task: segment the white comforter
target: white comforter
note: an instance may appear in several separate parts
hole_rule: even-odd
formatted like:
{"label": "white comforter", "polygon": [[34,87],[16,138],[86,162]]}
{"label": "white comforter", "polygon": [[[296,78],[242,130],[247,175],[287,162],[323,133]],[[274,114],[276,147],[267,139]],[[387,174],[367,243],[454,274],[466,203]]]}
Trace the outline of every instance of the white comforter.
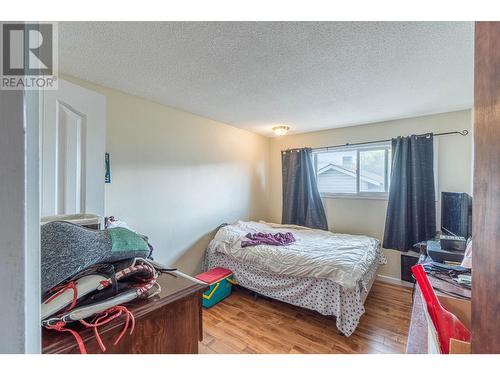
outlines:
{"label": "white comforter", "polygon": [[[284,225],[261,222],[248,222],[238,221],[237,223],[223,227],[219,230],[209,245],[209,250],[220,252],[240,261],[249,264],[264,271],[288,276],[322,278],[332,280],[348,290],[354,289],[381,251],[379,240],[367,236],[340,234],[290,225]],[[256,233],[257,232],[269,233],[286,232],[292,232],[297,241],[287,246],[260,245],[241,248],[241,240],[245,240],[246,233]]]}

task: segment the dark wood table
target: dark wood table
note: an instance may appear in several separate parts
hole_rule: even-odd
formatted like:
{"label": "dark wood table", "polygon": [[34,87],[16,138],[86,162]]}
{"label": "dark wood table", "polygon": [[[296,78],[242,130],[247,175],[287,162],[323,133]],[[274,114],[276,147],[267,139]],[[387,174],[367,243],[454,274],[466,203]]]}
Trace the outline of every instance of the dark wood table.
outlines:
{"label": "dark wood table", "polygon": [[[198,341],[203,340],[201,296],[202,292],[207,289],[207,285],[179,272],[161,274],[158,280],[161,287],[161,293],[151,299],[134,301],[125,305],[133,314],[136,320],[135,330],[132,335],[126,334],[116,346],[112,344],[123,328],[123,319],[119,318],[99,328],[100,335],[107,349],[105,353],[118,354],[182,354],[198,354]],[[42,329],[42,353],[47,354],[79,353],[77,344],[73,336],[67,332],[59,332]],[[79,323],[75,323],[74,328],[82,337],[88,353],[102,353],[94,336],[93,330],[84,327]]]}

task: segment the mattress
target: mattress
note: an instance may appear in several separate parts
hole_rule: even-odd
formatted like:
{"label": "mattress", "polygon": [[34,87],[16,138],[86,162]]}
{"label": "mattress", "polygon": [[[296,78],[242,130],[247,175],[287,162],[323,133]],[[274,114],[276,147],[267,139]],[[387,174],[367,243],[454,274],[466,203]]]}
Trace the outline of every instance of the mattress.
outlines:
{"label": "mattress", "polygon": [[336,317],[336,326],[344,335],[349,336],[355,331],[361,317],[365,311],[363,304],[374,280],[380,264],[384,264],[386,260],[381,250],[377,251],[376,255],[366,267],[365,272],[357,279],[352,288],[346,288],[339,283],[327,278],[296,276],[276,273],[261,269],[257,265],[248,263],[232,257],[222,252],[218,251],[216,246],[209,246],[206,255],[204,265],[205,270],[216,267],[223,267],[231,270],[238,284],[259,294],[287,303],[316,311],[323,315]]}
{"label": "mattress", "polygon": [[[247,222],[239,221],[234,224],[225,226],[219,230],[209,245],[209,249],[226,255],[245,264],[251,265],[263,271],[275,274],[299,277],[313,277],[319,279],[326,279],[340,284],[343,288],[351,290],[356,288],[357,284],[381,252],[380,243],[376,238],[360,235],[342,234],[296,226],[273,224],[262,222]],[[292,233],[296,241],[282,246],[263,244],[243,248],[241,245],[247,234],[260,232],[268,234],[287,232]]]}

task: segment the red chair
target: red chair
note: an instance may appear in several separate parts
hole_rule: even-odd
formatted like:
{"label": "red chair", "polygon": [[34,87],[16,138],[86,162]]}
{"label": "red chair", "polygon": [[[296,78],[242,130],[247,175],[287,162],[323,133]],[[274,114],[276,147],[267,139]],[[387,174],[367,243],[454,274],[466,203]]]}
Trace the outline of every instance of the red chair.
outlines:
{"label": "red chair", "polygon": [[456,339],[461,341],[470,342],[471,333],[455,315],[443,308],[438,299],[432,286],[422,265],[419,264],[412,267],[412,272],[415,277],[420,288],[425,301],[427,305],[427,309],[438,335],[441,352],[445,354],[449,354],[450,346],[450,339]]}

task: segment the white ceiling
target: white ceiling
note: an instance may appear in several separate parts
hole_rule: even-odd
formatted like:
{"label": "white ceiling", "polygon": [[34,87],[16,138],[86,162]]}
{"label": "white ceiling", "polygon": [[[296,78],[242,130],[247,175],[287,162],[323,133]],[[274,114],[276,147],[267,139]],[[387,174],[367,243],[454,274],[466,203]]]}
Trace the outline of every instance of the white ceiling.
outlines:
{"label": "white ceiling", "polygon": [[272,126],[283,123],[291,126],[290,134],[470,108],[473,103],[473,22],[154,22],[62,22],[59,27],[59,68],[61,72],[239,127],[270,136]]}

